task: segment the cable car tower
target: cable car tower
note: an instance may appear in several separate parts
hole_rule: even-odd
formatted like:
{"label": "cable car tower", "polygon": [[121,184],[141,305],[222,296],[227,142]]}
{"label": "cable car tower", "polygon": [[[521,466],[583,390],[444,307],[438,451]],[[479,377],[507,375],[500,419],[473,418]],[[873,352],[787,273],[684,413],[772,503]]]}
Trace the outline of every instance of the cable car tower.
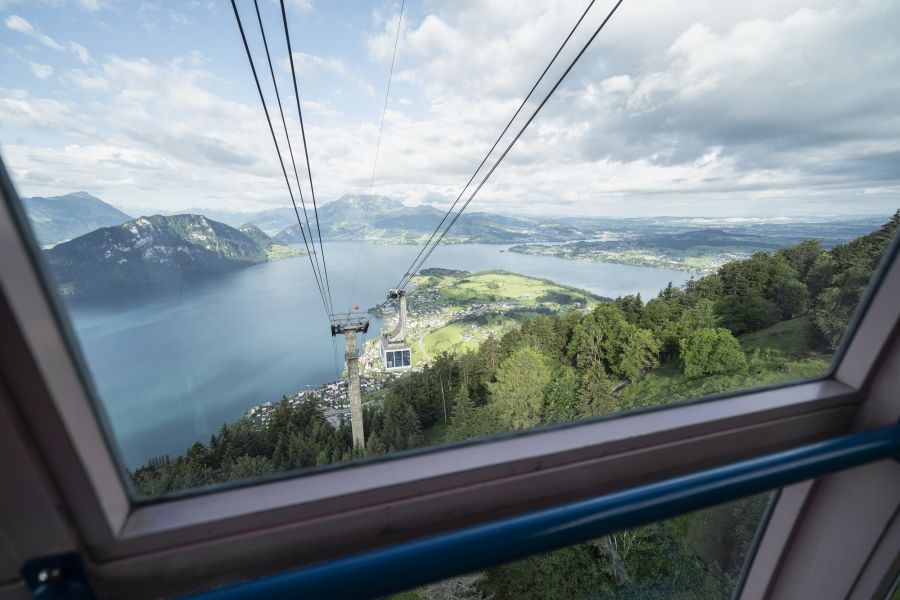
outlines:
{"label": "cable car tower", "polygon": [[411,368],[411,352],[406,340],[406,325],[407,311],[406,292],[402,289],[391,289],[388,295],[388,300],[397,299],[399,305],[398,309],[399,319],[398,323],[394,330],[383,334],[381,338],[381,356],[384,369],[389,371],[405,370]]}
{"label": "cable car tower", "polygon": [[345,337],[345,356],[348,372],[348,390],[350,406],[352,437],[354,446],[365,447],[365,440],[359,370],[359,357],[357,343],[357,333],[364,333],[368,331],[369,323],[366,314],[352,312],[343,314],[333,314],[331,318],[331,329],[332,337],[341,334]]}

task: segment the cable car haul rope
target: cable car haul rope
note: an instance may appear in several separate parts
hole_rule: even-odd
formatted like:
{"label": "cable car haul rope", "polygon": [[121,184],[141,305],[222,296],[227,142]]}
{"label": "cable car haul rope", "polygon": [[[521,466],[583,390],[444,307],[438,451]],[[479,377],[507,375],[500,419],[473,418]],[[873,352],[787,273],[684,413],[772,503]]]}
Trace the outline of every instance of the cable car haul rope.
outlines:
{"label": "cable car haul rope", "polygon": [[[314,236],[308,215],[264,28],[257,0],[254,5],[279,110],[304,217],[301,218],[255,66],[236,2],[232,0],[232,7],[278,157],[294,210],[333,337],[341,333],[345,338],[345,355],[348,371],[352,431],[355,445],[363,446],[365,442],[363,427],[358,361],[357,334],[367,332],[371,317],[357,312],[336,315],[334,310],[310,162],[284,0],[279,0],[305,157],[316,231]],[[396,331],[382,338],[381,356],[386,370],[410,366],[410,352],[405,339],[406,298],[405,289],[543,108],[623,2],[618,0],[559,76],[459,208],[459,204],[538,88],[595,5],[596,0],[590,1],[504,128],[397,284],[388,292],[388,299],[397,299],[399,323]],[[390,69],[373,162],[366,213],[371,202],[379,153],[402,23],[405,0],[401,4]],[[361,253],[360,245],[353,281],[354,291]],[[337,350],[334,344],[336,374],[338,370]],[[317,253],[314,238],[318,236],[319,248]]]}

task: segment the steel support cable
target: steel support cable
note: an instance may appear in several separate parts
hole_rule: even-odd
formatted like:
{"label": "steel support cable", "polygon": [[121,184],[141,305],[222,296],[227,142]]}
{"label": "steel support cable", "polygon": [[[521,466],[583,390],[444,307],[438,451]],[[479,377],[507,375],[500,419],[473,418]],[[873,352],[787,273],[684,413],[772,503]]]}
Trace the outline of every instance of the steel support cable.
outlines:
{"label": "steel support cable", "polygon": [[[367,217],[374,193],[374,184],[385,118],[391,88],[392,76],[394,70],[404,9],[406,0],[402,0],[399,14],[388,80],[376,145],[370,181],[369,195],[364,212],[363,223],[367,223]],[[362,238],[359,243],[355,270],[354,274],[351,298],[355,295],[356,283],[358,275],[361,258],[362,242]]]}
{"label": "steel support cable", "polygon": [[293,206],[304,241],[319,291],[329,322],[331,321],[331,312],[325,296],[323,287],[319,279],[306,238],[302,223],[281,153],[258,76],[239,13],[235,1],[231,0],[234,15],[239,28],[245,50],[248,59],[270,131]]}
{"label": "steel support cable", "polygon": [[280,2],[283,23],[291,71],[297,109],[301,128],[301,132],[307,169],[319,242],[325,282],[332,314],[334,313],[329,279],[322,238],[321,230],[317,208],[317,204],[311,171],[307,141],[305,134],[305,128],[299,98],[299,94],[295,66],[293,58],[292,48],[286,14],[286,10],[284,0]]}
{"label": "steel support cable", "polygon": [[[487,181],[531,123],[536,117],[581,57],[586,51],[596,37],[608,22],[624,0],[618,0],[613,7],[566,69],[500,156],[463,205],[420,261],[409,272],[414,274],[427,260],[431,254],[479,191]],[[403,290],[413,275],[409,275],[398,288]]]}
{"label": "steel support cable", "polygon": [[[587,6],[543,71],[506,125],[503,130],[461,191],[436,228],[412,262],[411,267],[415,265],[446,221],[464,194],[507,132],[547,73],[597,0],[590,0]],[[414,276],[415,271],[405,273],[396,288],[401,289],[401,284],[405,287],[404,279]]]}
{"label": "steel support cable", "polygon": [[[304,218],[307,230],[311,231],[310,224],[297,168],[288,130],[278,87],[275,75],[268,45],[267,38],[258,4],[258,0],[254,0],[254,5],[263,42],[271,78],[276,97],[280,115],[284,131],[290,158],[297,186]],[[322,279],[322,269],[313,243],[312,248],[312,252],[318,273],[319,278]]]}

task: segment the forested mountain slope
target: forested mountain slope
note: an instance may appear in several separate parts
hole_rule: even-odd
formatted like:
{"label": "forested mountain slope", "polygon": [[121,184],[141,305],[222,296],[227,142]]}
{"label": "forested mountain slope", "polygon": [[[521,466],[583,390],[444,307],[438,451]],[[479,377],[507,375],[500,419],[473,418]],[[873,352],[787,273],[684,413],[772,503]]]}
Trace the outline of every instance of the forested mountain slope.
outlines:
{"label": "forested mountain slope", "polygon": [[156,215],[131,220],[119,226],[102,228],[59,245],[45,252],[51,269],[64,294],[92,294],[115,288],[139,286],[156,282],[230,270],[268,261],[266,246],[257,239],[238,230],[200,215],[182,215],[164,216]]}

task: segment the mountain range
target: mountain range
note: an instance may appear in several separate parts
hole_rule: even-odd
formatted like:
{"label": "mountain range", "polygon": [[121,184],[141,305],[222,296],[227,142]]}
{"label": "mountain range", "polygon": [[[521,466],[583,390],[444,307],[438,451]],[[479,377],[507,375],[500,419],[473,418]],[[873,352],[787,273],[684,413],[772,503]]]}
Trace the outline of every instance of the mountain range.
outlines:
{"label": "mountain range", "polygon": [[[835,218],[820,217],[805,219],[720,219],[677,217],[622,218],[568,216],[512,216],[495,213],[466,211],[455,223],[444,241],[454,243],[524,243],[590,241],[616,238],[655,242],[652,238],[660,235],[659,245],[680,244],[685,240],[666,239],[667,236],[714,230],[720,233],[707,235],[713,243],[713,237],[748,236],[761,248],[790,245],[804,239],[818,238],[826,248],[864,234],[884,221],[884,215]],[[347,195],[317,207],[323,239],[330,241],[363,239],[397,243],[423,243],[440,223],[446,211],[430,205],[406,206],[397,200],[381,196]],[[275,238],[289,244],[303,244],[295,213],[291,207],[249,213],[193,209],[212,218],[236,227],[248,221]],[[313,208],[307,203],[309,219],[313,228],[315,223]]]}
{"label": "mountain range", "polygon": [[102,227],[119,225],[131,219],[132,217],[88,193],[82,191],[54,197],[38,197],[22,198],[22,203],[39,244],[43,247],[49,246],[78,237]]}
{"label": "mountain range", "polygon": [[[346,195],[317,207],[323,240],[356,240],[363,239],[402,242],[418,242],[429,236],[444,216],[445,211],[429,205],[407,206],[396,200],[382,196]],[[482,212],[466,212],[454,224],[448,242],[511,243],[526,241],[559,241],[582,235],[576,226],[564,224],[546,224],[540,220]],[[233,226],[246,222],[253,223],[275,238],[288,243],[297,244],[303,241],[293,208],[284,208],[250,213],[203,210],[203,214]],[[307,203],[307,213],[311,225],[315,227],[314,208]]]}
{"label": "mountain range", "polygon": [[[202,210],[203,214],[154,215],[135,219],[88,193],[79,192],[50,198],[27,198],[22,201],[35,233],[64,292],[82,294],[122,285],[145,283],[228,270],[303,253],[296,247],[303,242],[292,207],[253,212]],[[675,253],[712,254],[729,251],[743,254],[795,244],[804,239],[818,238],[826,248],[865,233],[883,221],[883,216],[836,219],[818,218],[805,221],[770,219],[708,219],[669,217],[619,219],[591,217],[522,217],[483,212],[463,213],[444,240],[448,243],[484,243],[519,244],[510,250],[532,254],[611,260],[609,252],[632,252],[637,249],[660,249],[667,255]],[[317,207],[323,241],[354,240],[422,244],[438,225],[446,212],[427,204],[410,207],[390,198],[348,195]],[[311,222],[315,221],[313,207],[307,207]]]}
{"label": "mountain range", "polygon": [[44,253],[62,293],[69,295],[90,295],[112,289],[181,279],[203,274],[227,271],[266,262],[277,247],[282,257],[298,252],[272,239],[253,225],[246,225],[240,230],[200,215],[184,214],[180,215],[140,217],[112,227],[103,227],[70,241],[59,244]]}

